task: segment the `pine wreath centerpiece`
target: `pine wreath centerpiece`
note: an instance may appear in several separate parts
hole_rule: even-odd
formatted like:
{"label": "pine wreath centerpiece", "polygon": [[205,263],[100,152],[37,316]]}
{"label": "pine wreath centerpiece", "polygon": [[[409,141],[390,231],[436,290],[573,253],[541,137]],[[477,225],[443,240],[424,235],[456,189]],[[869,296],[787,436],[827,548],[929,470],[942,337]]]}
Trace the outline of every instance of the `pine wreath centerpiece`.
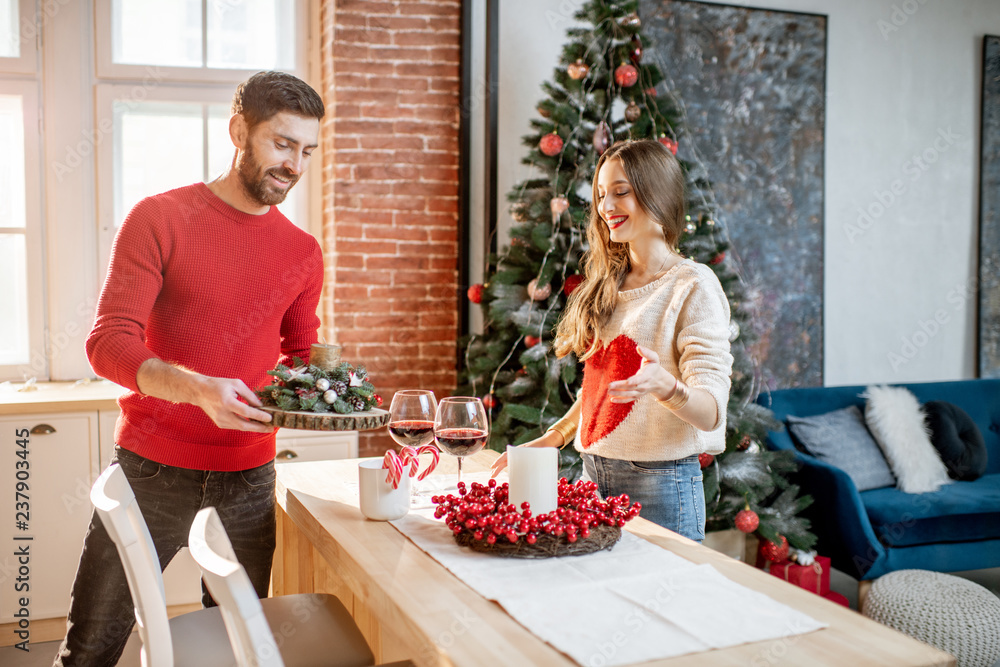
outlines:
{"label": "pine wreath centerpiece", "polygon": [[[293,357],[291,367],[281,363],[268,373],[273,379],[272,383],[256,390],[265,410],[272,412],[272,425],[293,428],[304,428],[324,430],[357,430],[377,428],[388,421],[388,412],[378,409],[383,401],[369,380],[365,366],[355,367],[345,361],[326,368],[311,364],[304,364],[301,358]],[[338,416],[352,416],[350,420],[338,420]]]}
{"label": "pine wreath centerpiece", "polygon": [[596,483],[582,480],[572,484],[565,478],[560,478],[558,488],[558,509],[535,517],[525,502],[520,509],[509,503],[509,488],[507,483],[499,484],[492,478],[487,485],[474,482],[468,490],[464,482],[458,484],[458,496],[452,494],[431,497],[437,506],[434,517],[445,520],[460,546],[466,546],[476,551],[504,557],[527,558],[542,558],[570,555],[581,555],[610,548],[620,539],[622,526],[640,513],[641,503],[631,503],[626,493],[603,500],[598,496]]}

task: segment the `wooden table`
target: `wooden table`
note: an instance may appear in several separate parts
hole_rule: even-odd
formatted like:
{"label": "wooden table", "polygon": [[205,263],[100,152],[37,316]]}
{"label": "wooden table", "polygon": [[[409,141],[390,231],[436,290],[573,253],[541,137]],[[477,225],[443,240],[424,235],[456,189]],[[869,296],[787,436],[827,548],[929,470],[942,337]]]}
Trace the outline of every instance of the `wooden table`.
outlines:
{"label": "wooden table", "polygon": [[[278,539],[272,581],[274,595],[304,592],[335,593],[351,611],[380,662],[411,659],[418,665],[526,665],[567,666],[577,664],[514,621],[499,605],[480,596],[386,522],[368,521],[341,496],[344,482],[357,482],[357,460],[278,464]],[[641,519],[628,523],[628,531],[695,563],[709,563],[729,579],[776,599],[830,625],[826,630],[679,657],[647,664],[678,666],[708,665],[801,665],[820,666],[905,665],[938,666],[955,665],[954,658],[843,607]],[[465,471],[487,470],[496,453],[486,450],[465,461]],[[443,457],[439,472],[454,474],[454,459]]]}

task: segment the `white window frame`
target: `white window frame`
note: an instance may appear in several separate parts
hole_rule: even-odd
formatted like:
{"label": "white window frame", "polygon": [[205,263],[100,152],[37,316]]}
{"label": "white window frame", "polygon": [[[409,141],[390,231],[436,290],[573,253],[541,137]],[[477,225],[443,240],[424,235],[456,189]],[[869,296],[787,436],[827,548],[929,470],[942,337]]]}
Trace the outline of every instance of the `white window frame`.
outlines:
{"label": "white window frame", "polygon": [[38,70],[38,54],[41,38],[43,15],[36,9],[36,0],[18,0],[19,12],[20,57],[0,57],[0,72],[18,74],[36,74]]}
{"label": "white window frame", "polygon": [[[151,66],[113,63],[112,0],[95,0],[95,65],[98,78],[107,79],[141,79],[148,75]],[[203,67],[178,67],[154,66],[156,71],[171,81],[216,83],[232,86],[260,70],[256,69],[228,69]],[[308,34],[309,1],[288,0],[295,9],[295,34],[304,36]],[[295,52],[296,68],[287,71],[304,79],[308,68],[308,39],[297,40]],[[202,0],[202,42],[203,52],[207,50],[207,16],[209,0]]]}
{"label": "white window frame", "polygon": [[[25,207],[26,219],[24,228],[26,255],[26,278],[28,289],[28,323],[29,359],[26,364],[0,365],[0,379],[24,380],[33,377],[40,380],[47,379],[49,375],[50,348],[54,342],[46,343],[45,314],[46,295],[43,259],[44,218],[42,205],[43,195],[42,189],[41,138],[38,82],[34,80],[14,80],[0,78],[0,95],[20,95],[23,101],[25,153]],[[20,233],[22,228],[0,228],[1,233]]]}

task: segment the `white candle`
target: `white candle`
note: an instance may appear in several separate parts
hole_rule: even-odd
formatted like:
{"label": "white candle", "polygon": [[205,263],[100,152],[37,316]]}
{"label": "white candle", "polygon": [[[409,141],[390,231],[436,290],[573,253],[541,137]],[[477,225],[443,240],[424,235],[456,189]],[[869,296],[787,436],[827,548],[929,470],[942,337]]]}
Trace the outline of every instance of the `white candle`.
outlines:
{"label": "white candle", "polygon": [[518,447],[508,446],[507,451],[509,467],[509,501],[520,511],[522,502],[529,502],[533,517],[556,510],[558,506],[557,486],[558,482],[558,449],[549,447],[540,448]]}

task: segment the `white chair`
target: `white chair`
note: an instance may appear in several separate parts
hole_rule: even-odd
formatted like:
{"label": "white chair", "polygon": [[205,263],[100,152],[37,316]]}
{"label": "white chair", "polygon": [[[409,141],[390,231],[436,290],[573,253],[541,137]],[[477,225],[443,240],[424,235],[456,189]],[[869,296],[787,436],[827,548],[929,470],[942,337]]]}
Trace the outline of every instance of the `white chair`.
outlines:
{"label": "white chair", "polygon": [[[323,594],[303,594],[282,596],[259,600],[245,570],[237,560],[227,534],[215,508],[207,507],[198,512],[192,524],[188,539],[191,555],[200,567],[207,588],[222,610],[222,615],[239,667],[296,667],[300,665],[373,665],[373,656],[347,610],[335,596]],[[279,631],[281,641],[276,642],[273,630]]]}
{"label": "white chair", "polygon": [[[140,657],[143,667],[169,667],[194,664],[234,665],[235,661],[218,608],[201,610],[168,620],[161,569],[151,537],[126,476],[119,465],[112,465],[101,474],[91,490],[91,500],[107,532],[116,545],[126,576],[135,609],[136,620],[141,641]],[[183,642],[175,642],[174,637],[183,637]]]}
{"label": "white chair", "polygon": [[[141,664],[145,667],[165,667],[197,665],[207,667],[252,664],[237,661],[220,608],[216,607],[188,613],[168,620],[162,575],[154,545],[125,474],[118,465],[112,465],[102,473],[92,488],[91,499],[98,515],[118,550],[132,596],[141,643]],[[326,617],[329,624],[322,630],[332,636],[344,638],[335,653],[324,655],[321,661],[299,660],[300,644],[305,651],[312,649],[307,632],[297,633],[282,645],[282,654],[289,665],[336,665],[346,667],[373,665],[375,659],[349,614],[333,596],[316,596],[332,598],[344,613],[336,618]],[[304,614],[310,615],[309,596],[287,596],[265,600],[267,619],[279,623],[271,627],[299,629]],[[264,627],[264,634],[274,639],[270,629]],[[297,606],[292,598],[302,598]],[[279,601],[272,609],[271,600]],[[324,614],[312,612],[316,618]]]}

